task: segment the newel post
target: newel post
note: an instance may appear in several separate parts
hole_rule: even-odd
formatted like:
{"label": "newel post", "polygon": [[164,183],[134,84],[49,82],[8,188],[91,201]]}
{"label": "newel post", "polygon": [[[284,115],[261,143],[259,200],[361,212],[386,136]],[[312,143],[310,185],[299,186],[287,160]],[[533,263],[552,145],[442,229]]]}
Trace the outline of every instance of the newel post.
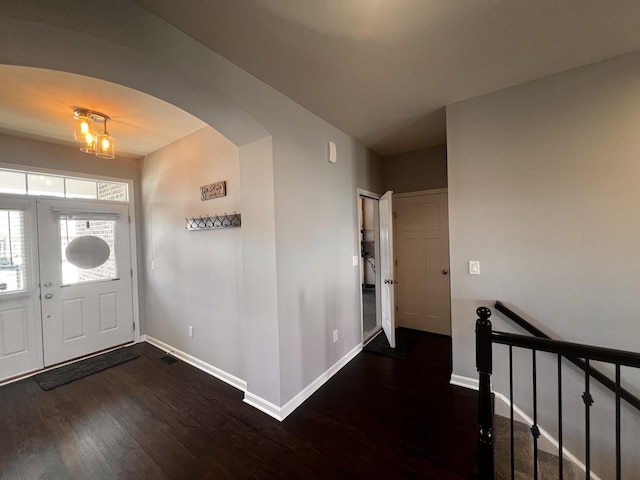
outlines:
{"label": "newel post", "polygon": [[490,377],[492,373],[492,345],[491,338],[492,328],[490,319],[491,311],[486,307],[480,307],[476,310],[478,317],[476,324],[476,365],[479,376],[478,425],[479,430],[478,443],[478,475],[481,480],[494,480],[493,425],[493,417],[491,396]]}

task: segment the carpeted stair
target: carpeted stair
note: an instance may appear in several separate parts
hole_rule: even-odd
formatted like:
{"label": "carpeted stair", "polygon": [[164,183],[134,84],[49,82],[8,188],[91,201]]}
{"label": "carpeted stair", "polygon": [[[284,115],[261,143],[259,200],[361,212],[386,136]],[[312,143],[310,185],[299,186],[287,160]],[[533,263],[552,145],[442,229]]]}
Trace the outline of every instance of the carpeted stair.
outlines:
{"label": "carpeted stair", "polygon": [[[514,426],[514,442],[515,472],[514,479],[519,480],[528,480],[533,479],[533,439],[529,425],[515,421]],[[495,480],[511,480],[510,470],[511,466],[510,453],[510,419],[495,414],[494,419],[494,450]],[[538,449],[538,480],[559,480],[558,456]],[[563,480],[578,480],[584,477],[584,473],[567,458],[563,462]]]}

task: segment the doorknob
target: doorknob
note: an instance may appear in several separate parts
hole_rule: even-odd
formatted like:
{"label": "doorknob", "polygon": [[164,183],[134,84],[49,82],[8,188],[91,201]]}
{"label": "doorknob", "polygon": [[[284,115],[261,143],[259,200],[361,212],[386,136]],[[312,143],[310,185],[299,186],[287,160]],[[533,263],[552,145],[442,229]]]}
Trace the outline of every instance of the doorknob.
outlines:
{"label": "doorknob", "polygon": [[46,299],[50,299],[54,296],[50,293],[48,293],[43,297]]}
{"label": "doorknob", "polygon": [[443,269],[442,272],[443,275],[447,275],[448,274],[448,270],[447,269]]}

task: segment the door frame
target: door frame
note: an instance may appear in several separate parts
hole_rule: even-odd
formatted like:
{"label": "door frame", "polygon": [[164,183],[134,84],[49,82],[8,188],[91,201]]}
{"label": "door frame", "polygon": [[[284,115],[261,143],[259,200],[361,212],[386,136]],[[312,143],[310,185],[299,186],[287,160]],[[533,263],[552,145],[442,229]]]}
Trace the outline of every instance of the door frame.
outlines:
{"label": "door frame", "polygon": [[448,188],[440,188],[438,189],[424,190],[418,191],[399,193],[394,193],[394,197],[398,198],[402,198],[415,196],[432,195],[437,194],[448,193]]}
{"label": "door frame", "polygon": [[[375,278],[376,319],[376,329],[374,334],[365,339],[364,336],[364,314],[363,303],[362,284],[364,283],[363,270],[361,263],[361,257],[359,253],[359,262],[358,287],[360,307],[360,329],[361,345],[364,345],[365,341],[371,340],[382,328],[381,323],[381,307],[380,284],[381,282],[380,269],[376,267]],[[357,214],[358,218],[357,227],[357,234],[358,244],[357,251],[361,253],[360,236],[360,228],[362,224],[362,212],[360,206],[360,198],[362,197],[371,199],[377,201],[380,199],[381,195],[377,193],[359,188],[357,188],[356,197]],[[376,261],[379,258],[379,227],[375,232],[375,244],[374,249]]]}
{"label": "door frame", "polygon": [[[133,271],[132,278],[132,292],[134,331],[133,340],[135,344],[141,341],[140,324],[140,310],[139,287],[140,272],[143,267],[138,261],[138,252],[137,229],[142,227],[138,225],[136,214],[136,202],[135,204],[136,193],[133,179],[113,177],[84,172],[76,172],[64,170],[50,169],[40,167],[26,164],[15,164],[0,162],[0,168],[12,169],[17,171],[38,173],[56,175],[88,179],[118,182],[127,184],[128,191],[129,219],[129,247],[131,263],[131,267]],[[38,196],[33,196],[33,198],[44,198],[59,199],[62,197]],[[25,195],[16,194],[16,198],[31,198]],[[10,196],[13,194],[5,194]]]}

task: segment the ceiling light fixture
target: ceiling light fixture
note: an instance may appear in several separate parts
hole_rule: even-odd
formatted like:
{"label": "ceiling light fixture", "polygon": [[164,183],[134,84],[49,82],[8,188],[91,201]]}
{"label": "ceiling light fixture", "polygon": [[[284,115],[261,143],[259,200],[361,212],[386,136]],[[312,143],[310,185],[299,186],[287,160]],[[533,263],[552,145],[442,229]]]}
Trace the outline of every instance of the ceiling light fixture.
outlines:
{"label": "ceiling light fixture", "polygon": [[106,114],[91,110],[78,108],[74,110],[74,139],[82,143],[84,145],[79,149],[86,153],[94,154],[99,157],[104,158],[111,159],[115,158],[115,143],[113,137],[110,136],[107,130],[107,121],[111,119]]}

